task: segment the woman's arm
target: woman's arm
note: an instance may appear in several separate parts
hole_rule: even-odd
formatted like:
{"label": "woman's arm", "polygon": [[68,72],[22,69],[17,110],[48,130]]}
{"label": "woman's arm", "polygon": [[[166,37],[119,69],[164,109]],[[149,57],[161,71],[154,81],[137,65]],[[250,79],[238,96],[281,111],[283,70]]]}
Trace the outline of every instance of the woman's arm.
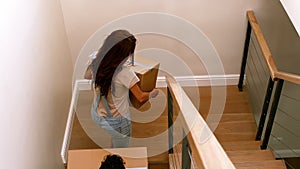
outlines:
{"label": "woman's arm", "polygon": [[89,58],[87,64],[88,65],[85,73],[84,76],[85,79],[92,79],[93,77],[91,66],[92,62],[96,59],[98,51],[96,51],[92,52],[89,56]]}
{"label": "woman's arm", "polygon": [[90,67],[89,65],[85,73],[84,78],[87,79],[92,79],[92,71]]}
{"label": "woman's arm", "polygon": [[143,92],[140,88],[137,83],[135,85],[130,88],[130,90],[135,97],[136,97],[138,101],[142,103],[143,102],[149,100],[151,98],[153,98],[157,96],[159,92],[157,89],[155,89],[150,92]]}

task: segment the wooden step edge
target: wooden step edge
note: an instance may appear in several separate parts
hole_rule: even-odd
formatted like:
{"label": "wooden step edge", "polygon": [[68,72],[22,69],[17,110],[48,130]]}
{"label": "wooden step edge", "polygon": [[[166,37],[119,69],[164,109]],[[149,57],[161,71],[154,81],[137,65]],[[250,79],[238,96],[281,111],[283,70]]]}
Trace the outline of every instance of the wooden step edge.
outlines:
{"label": "wooden step edge", "polygon": [[219,142],[238,141],[248,141],[255,140],[256,133],[254,132],[249,132],[247,133],[214,133]]}
{"label": "wooden step edge", "polygon": [[225,151],[230,151],[247,150],[260,150],[261,141],[227,141],[229,142],[224,141],[220,143]]}
{"label": "wooden step edge", "polygon": [[213,118],[218,119],[220,120],[220,123],[224,123],[237,122],[255,122],[255,119],[252,113],[224,113],[222,114],[210,115],[210,118],[215,119]]}
{"label": "wooden step edge", "polygon": [[[230,122],[226,123],[219,123],[217,127],[214,131],[214,133],[246,133],[252,133],[257,131],[257,125],[256,127],[255,123],[241,123]],[[215,125],[209,124],[207,125],[211,125],[213,126]]]}
{"label": "wooden step edge", "polygon": [[275,158],[272,151],[268,149],[266,150],[248,150],[232,151],[227,151],[227,153],[229,153],[233,155],[237,155],[250,154],[248,155],[253,154],[258,154],[256,153],[260,154],[258,153],[269,154],[274,160]]}
{"label": "wooden step edge", "polygon": [[238,143],[239,144],[253,144],[260,145],[261,143],[260,139],[259,141],[255,140],[248,140],[250,141],[247,140],[245,141],[227,141],[220,143],[223,144],[229,144],[227,145],[236,144]]}
{"label": "wooden step edge", "polygon": [[226,151],[227,154],[232,161],[233,163],[240,162],[245,162],[260,161],[271,160],[275,160],[273,153],[269,150],[247,150],[249,151],[243,150],[245,151]]}
{"label": "wooden step edge", "polygon": [[[243,127],[243,126],[248,127],[252,127],[250,128],[254,127],[256,131],[257,126],[255,121],[230,121],[228,122],[217,122],[218,128],[221,127],[239,127],[239,129]],[[211,124],[214,124],[212,121]],[[210,123],[208,122],[207,122],[208,124]]]}
{"label": "wooden step edge", "polygon": [[237,169],[285,169],[287,168],[285,164],[284,160],[264,160],[266,161],[261,161],[245,162],[235,162],[234,164]]}

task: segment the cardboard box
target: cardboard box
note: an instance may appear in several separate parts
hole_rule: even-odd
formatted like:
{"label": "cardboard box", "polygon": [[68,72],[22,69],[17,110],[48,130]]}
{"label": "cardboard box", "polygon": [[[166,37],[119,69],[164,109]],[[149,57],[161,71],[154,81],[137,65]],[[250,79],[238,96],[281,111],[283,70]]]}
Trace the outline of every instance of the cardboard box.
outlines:
{"label": "cardboard box", "polygon": [[[140,86],[141,90],[145,92],[149,92],[153,90],[155,88],[156,84],[157,77],[160,63],[156,61],[146,58],[142,56],[135,56],[134,61],[134,65],[132,66],[131,64],[131,67],[137,75],[138,76],[140,80],[138,84]],[[138,109],[139,108],[147,102],[148,101],[141,103],[136,99],[132,93],[130,93],[130,99],[133,106]]]}

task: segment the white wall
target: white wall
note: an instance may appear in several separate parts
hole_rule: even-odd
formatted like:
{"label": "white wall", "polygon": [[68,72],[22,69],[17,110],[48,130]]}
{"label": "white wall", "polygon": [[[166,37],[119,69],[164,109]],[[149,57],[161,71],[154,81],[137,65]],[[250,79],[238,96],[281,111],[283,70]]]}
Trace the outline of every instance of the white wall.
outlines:
{"label": "white wall", "polygon": [[[74,64],[81,49],[88,38],[102,26],[110,22],[115,19],[132,14],[142,12],[162,12],[178,16],[185,19],[195,25],[205,33],[212,42],[220,55],[224,65],[226,74],[237,74],[239,73],[246,28],[246,9],[255,9],[260,6],[261,0],[229,0],[225,1],[211,0],[192,0],[188,1],[172,0],[124,0],[120,1],[116,0],[89,1],[79,0],[70,1],[66,0],[61,0],[63,9],[69,42]],[[179,47],[171,43],[166,43],[157,39],[152,41],[146,38],[139,37],[138,49],[143,49],[151,47],[159,47],[168,50],[170,45],[175,51]],[[191,61],[186,64],[191,65],[191,69],[198,75],[205,74],[205,72],[200,72],[204,69],[198,69],[202,64],[196,64]],[[176,55],[180,56],[183,60],[190,57],[188,53],[183,53],[177,50]],[[184,76],[184,72],[179,74]]]}
{"label": "white wall", "polygon": [[65,31],[60,0],[43,1],[35,0],[20,1],[22,0],[1,0],[0,5],[0,70],[1,74],[0,87],[0,132],[1,136],[0,143],[0,160],[1,168],[12,169],[58,169],[63,167],[60,157],[60,152],[67,114],[70,102],[72,75],[72,64]]}
{"label": "white wall", "polygon": [[297,32],[300,37],[300,2],[296,0],[280,0],[280,1],[282,4],[286,12],[291,20],[291,21]]}

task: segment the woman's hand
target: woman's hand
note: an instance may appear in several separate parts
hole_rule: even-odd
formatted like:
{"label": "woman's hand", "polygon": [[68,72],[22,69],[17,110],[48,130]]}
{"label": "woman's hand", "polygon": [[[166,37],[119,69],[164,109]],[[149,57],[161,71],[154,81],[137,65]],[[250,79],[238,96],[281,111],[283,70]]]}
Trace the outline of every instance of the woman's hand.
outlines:
{"label": "woman's hand", "polygon": [[137,100],[141,103],[146,101],[157,96],[159,92],[159,90],[157,89],[155,89],[150,92],[143,92],[138,85],[139,84],[137,84],[133,85],[130,89],[130,90]]}
{"label": "woman's hand", "polygon": [[157,89],[152,90],[149,94],[149,99],[151,98],[155,98],[159,93],[159,90]]}
{"label": "woman's hand", "polygon": [[89,66],[86,71],[84,75],[84,78],[87,79],[92,79],[92,71],[90,67],[91,66]]}

